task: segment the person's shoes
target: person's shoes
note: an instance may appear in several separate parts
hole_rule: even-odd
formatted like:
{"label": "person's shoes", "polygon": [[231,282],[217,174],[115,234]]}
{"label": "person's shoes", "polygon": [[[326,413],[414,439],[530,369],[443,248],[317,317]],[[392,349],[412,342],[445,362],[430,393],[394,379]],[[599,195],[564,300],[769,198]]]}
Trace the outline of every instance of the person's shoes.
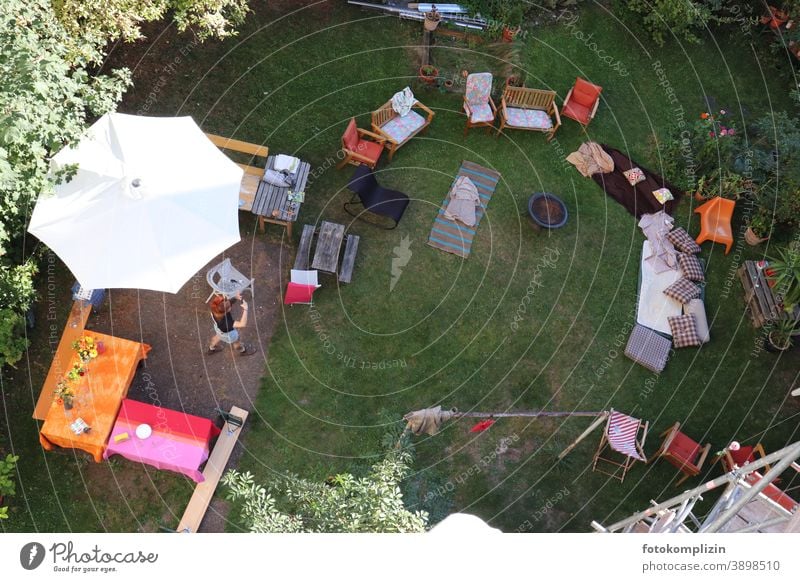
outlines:
{"label": "person's shoes", "polygon": [[247,356],[252,355],[257,352],[256,351],[254,347],[250,345],[245,344],[244,346],[243,344],[243,349],[239,350],[239,355],[242,356]]}
{"label": "person's shoes", "polygon": [[209,347],[207,351],[207,354],[210,355],[221,352],[222,351],[221,348],[217,347],[218,348],[213,348]]}

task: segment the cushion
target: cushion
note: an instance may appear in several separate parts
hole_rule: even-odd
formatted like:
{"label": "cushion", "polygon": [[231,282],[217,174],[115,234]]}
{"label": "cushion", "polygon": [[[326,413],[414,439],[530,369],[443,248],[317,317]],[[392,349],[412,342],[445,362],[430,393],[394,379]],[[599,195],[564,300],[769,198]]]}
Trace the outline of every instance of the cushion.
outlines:
{"label": "cushion", "polygon": [[684,313],[693,315],[695,319],[695,322],[698,334],[702,342],[705,343],[710,340],[710,336],[704,304],[701,298],[697,298],[689,301],[684,307]]}
{"label": "cushion", "polygon": [[[480,104],[470,104],[469,108],[471,111],[470,121],[473,123],[486,122],[494,120],[494,113],[488,103],[482,103]],[[470,112],[467,109],[467,104],[464,104],[465,112],[470,116]]]}
{"label": "cushion", "polygon": [[312,300],[313,294],[317,287],[313,285],[306,285],[289,282],[287,288],[284,299],[284,304],[288,305],[295,303],[310,303]]}
{"label": "cushion", "polygon": [[546,112],[541,110],[506,107],[507,114],[506,121],[508,125],[523,128],[547,130],[553,127],[552,119]]}
{"label": "cushion", "polygon": [[389,136],[393,140],[399,144],[403,143],[417,131],[426,124],[426,119],[417,112],[412,110],[405,117],[395,116],[381,127],[381,130]]}
{"label": "cushion", "polygon": [[591,108],[581,105],[571,100],[565,104],[562,110],[562,114],[573,119],[585,125],[589,124],[590,118]]}
{"label": "cushion", "polygon": [[668,316],[668,322],[672,331],[673,341],[673,345],[677,348],[697,346],[703,344],[697,332],[694,315]]}
{"label": "cushion", "polygon": [[754,446],[741,446],[739,450],[735,451],[728,449],[728,451],[735,464],[741,467],[742,466],[754,460],[755,457],[754,452]]}
{"label": "cushion", "polygon": [[681,252],[695,254],[700,252],[700,247],[688,234],[683,228],[679,227],[666,234],[666,238]]}
{"label": "cushion", "polygon": [[353,117],[349,123],[342,137],[344,146],[347,150],[352,151],[356,151],[359,141],[359,137],[356,122]]}
{"label": "cushion", "polygon": [[682,303],[687,303],[692,299],[700,297],[701,292],[700,288],[689,280],[684,277],[682,277],[663,290],[664,294]]}
{"label": "cushion", "polygon": [[678,262],[684,277],[692,281],[703,282],[705,279],[702,265],[696,255],[685,253],[678,253]]}
{"label": "cushion", "polygon": [[577,104],[578,104],[591,109],[602,90],[602,88],[577,77],[570,101],[574,99]]}
{"label": "cushion", "polygon": [[642,170],[637,167],[631,169],[624,172],[623,173],[626,178],[631,185],[634,186],[645,179],[645,176]]}
{"label": "cushion", "polygon": [[630,336],[624,353],[627,357],[654,372],[659,373],[664,369],[669,356],[672,344],[670,340],[660,335],[651,329],[637,324],[634,327]]}
{"label": "cushion", "polygon": [[663,206],[667,201],[674,200],[674,198],[669,189],[665,188],[660,188],[653,191],[652,194]]}
{"label": "cushion", "polygon": [[377,162],[384,148],[383,144],[367,140],[359,140],[357,147],[354,151],[359,154]]}
{"label": "cushion", "polygon": [[701,448],[699,444],[681,432],[679,430],[674,436],[667,450],[674,456],[681,460],[685,463],[694,465],[699,452]]}

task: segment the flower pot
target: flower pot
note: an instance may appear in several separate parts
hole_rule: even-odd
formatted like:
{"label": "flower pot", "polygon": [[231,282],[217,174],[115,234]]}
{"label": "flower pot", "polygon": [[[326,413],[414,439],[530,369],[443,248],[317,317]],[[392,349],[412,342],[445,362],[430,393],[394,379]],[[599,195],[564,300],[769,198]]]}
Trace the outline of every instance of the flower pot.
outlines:
{"label": "flower pot", "polygon": [[511,75],[506,78],[506,87],[519,87],[523,86],[523,83],[521,77],[516,75]]}
{"label": "flower pot", "polygon": [[439,72],[437,68],[426,65],[419,68],[419,78],[425,83],[430,85],[435,84]]}
{"label": "flower pot", "polygon": [[448,79],[444,81],[443,85],[446,90],[452,90],[454,86],[454,82],[452,79]]}
{"label": "flower pot", "polygon": [[792,346],[791,338],[786,339],[782,344],[774,330],[767,335],[767,340],[765,343],[765,348],[769,351],[775,353],[781,353],[789,350]]}
{"label": "flower pot", "polygon": [[424,30],[431,32],[435,30],[440,22],[441,18],[440,16],[433,16],[432,17],[430,13],[426,15],[424,21]]}
{"label": "flower pot", "polygon": [[72,410],[74,404],[72,400],[64,399],[63,402],[63,406],[65,410]]}
{"label": "flower pot", "polygon": [[508,26],[504,26],[502,34],[502,39],[504,42],[511,43],[521,30],[521,25],[514,28],[509,28]]}
{"label": "flower pot", "polygon": [[770,237],[763,237],[765,238],[760,237],[749,227],[745,230],[745,234],[744,238],[748,245],[755,246],[762,243],[766,241]]}

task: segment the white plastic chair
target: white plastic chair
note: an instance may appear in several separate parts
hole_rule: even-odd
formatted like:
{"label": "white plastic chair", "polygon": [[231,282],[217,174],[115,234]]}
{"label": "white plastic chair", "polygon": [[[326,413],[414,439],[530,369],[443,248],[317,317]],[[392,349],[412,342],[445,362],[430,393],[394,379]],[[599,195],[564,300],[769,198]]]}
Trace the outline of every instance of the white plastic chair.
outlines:
{"label": "white plastic chair", "polygon": [[207,274],[207,281],[213,290],[206,301],[207,303],[215,294],[222,295],[229,299],[248,289],[249,289],[252,296],[254,279],[249,279],[232,265],[230,259],[225,259],[223,262],[210,269]]}

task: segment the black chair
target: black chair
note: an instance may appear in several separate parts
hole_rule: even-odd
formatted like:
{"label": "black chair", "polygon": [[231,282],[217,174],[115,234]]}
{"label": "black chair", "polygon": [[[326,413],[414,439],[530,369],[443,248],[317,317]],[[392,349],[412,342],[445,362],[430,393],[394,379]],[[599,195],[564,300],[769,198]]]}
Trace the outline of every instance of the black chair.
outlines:
{"label": "black chair", "polygon": [[[378,183],[372,170],[366,166],[359,166],[355,171],[349,182],[348,187],[354,194],[350,201],[344,204],[344,208],[347,213],[356,218],[363,219],[363,215],[367,212],[390,219],[394,222],[393,226],[387,227],[372,221],[376,225],[388,230],[396,228],[410,201],[409,197],[401,192],[384,188]],[[351,211],[349,207],[360,204],[364,208],[359,212]]]}

